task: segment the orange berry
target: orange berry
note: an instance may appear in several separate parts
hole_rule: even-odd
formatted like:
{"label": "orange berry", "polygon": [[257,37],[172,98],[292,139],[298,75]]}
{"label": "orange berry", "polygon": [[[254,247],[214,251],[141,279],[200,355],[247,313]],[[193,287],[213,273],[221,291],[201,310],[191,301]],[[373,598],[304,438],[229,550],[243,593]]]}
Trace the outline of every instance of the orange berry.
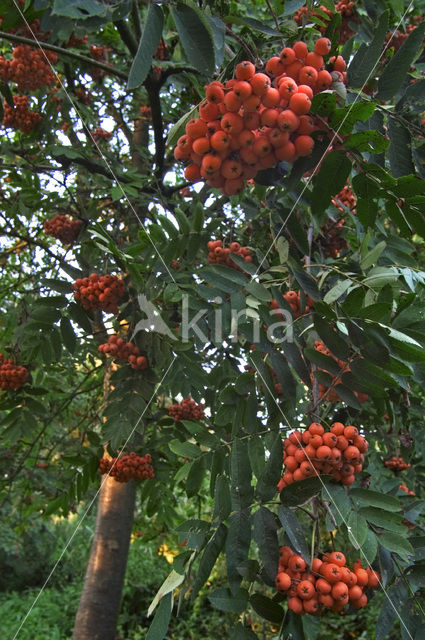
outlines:
{"label": "orange berry", "polygon": [[311,106],[311,101],[309,97],[304,93],[297,93],[291,97],[289,102],[289,106],[292,111],[297,115],[305,115],[310,110]]}
{"label": "orange berry", "polygon": [[296,57],[295,51],[291,48],[290,47],[286,47],[281,51],[280,56],[280,58],[285,66],[287,66],[291,64],[295,61]]}
{"label": "orange berry", "polygon": [[307,156],[311,154],[314,147],[314,139],[307,135],[298,135],[294,142],[295,148],[298,156],[303,157]]}
{"label": "orange berry", "polygon": [[309,600],[315,593],[315,588],[313,584],[308,580],[303,580],[297,584],[297,595],[303,600]]}
{"label": "orange berry", "polygon": [[304,59],[307,55],[308,53],[308,49],[307,44],[301,41],[296,41],[292,46],[294,52],[296,57],[300,59]]}
{"label": "orange berry", "polygon": [[280,75],[284,70],[284,63],[282,59],[278,56],[274,56],[267,61],[265,69],[267,74],[271,76],[276,77]]}
{"label": "orange berry", "polygon": [[332,45],[331,41],[327,38],[326,37],[322,37],[317,40],[314,46],[314,52],[322,56],[326,56],[330,52]]}
{"label": "orange berry", "polygon": [[255,73],[255,66],[251,62],[247,61],[243,61],[236,66],[234,75],[237,80],[249,80]]}
{"label": "orange berry", "polygon": [[304,611],[303,605],[303,601],[298,597],[296,596],[292,596],[288,601],[288,608],[295,613],[299,615],[302,615]]}
{"label": "orange berry", "polygon": [[275,581],[277,590],[280,591],[286,591],[290,588],[291,584],[291,579],[289,575],[285,572],[279,572],[276,577]]}
{"label": "orange berry", "polygon": [[224,92],[221,83],[212,83],[206,86],[206,99],[210,102],[217,104],[223,102],[224,96]]}
{"label": "orange berry", "polygon": [[335,601],[340,601],[347,602],[348,600],[348,585],[341,581],[339,581],[333,585],[331,593]]}
{"label": "orange berry", "polygon": [[315,52],[314,51],[308,53],[305,59],[305,64],[309,66],[313,67],[318,71],[323,68],[324,62],[323,57]]}
{"label": "orange berry", "polygon": [[223,117],[221,121],[221,125],[222,129],[228,133],[235,134],[239,134],[243,130],[244,126],[244,122],[242,118],[239,114],[233,113],[226,113]]}
{"label": "orange berry", "polygon": [[210,151],[210,141],[207,137],[203,137],[201,138],[197,138],[193,143],[193,151],[198,154],[200,155],[204,155]]}
{"label": "orange berry", "polygon": [[324,70],[320,70],[317,75],[316,86],[315,84],[317,91],[322,91],[327,89],[331,86],[332,82],[332,77],[328,71]]}
{"label": "orange berry", "polygon": [[299,119],[292,109],[288,109],[281,112],[277,119],[277,127],[283,131],[294,132],[298,127],[299,123]]}
{"label": "orange berry", "polygon": [[310,66],[305,66],[299,71],[298,78],[299,83],[310,86],[310,87],[314,86],[317,80],[318,76],[318,72],[314,67]]}
{"label": "orange berry", "polygon": [[242,100],[238,97],[234,91],[229,91],[225,96],[224,100],[224,104],[227,110],[231,112],[238,112],[242,104]]}
{"label": "orange berry", "polygon": [[229,147],[230,143],[230,139],[228,134],[224,131],[216,131],[210,138],[210,143],[212,148],[217,151],[226,151]]}
{"label": "orange berry", "polygon": [[316,591],[321,594],[327,594],[331,593],[332,587],[330,583],[326,580],[323,578],[318,578],[315,584]]}
{"label": "orange berry", "polygon": [[265,92],[261,98],[261,101],[264,106],[268,108],[272,108],[278,105],[280,101],[281,97],[278,89],[274,88],[270,88]]}
{"label": "orange berry", "polygon": [[205,101],[200,105],[199,110],[200,118],[205,122],[213,121],[218,117],[219,113],[219,107],[215,104],[211,102]]}
{"label": "orange berry", "polygon": [[257,96],[261,96],[266,93],[271,86],[270,78],[265,74],[261,73],[257,73],[250,78],[250,83],[252,87],[253,93],[257,95]]}
{"label": "orange berry", "polygon": [[243,101],[249,97],[252,93],[252,87],[250,83],[246,81],[240,80],[235,83],[233,87],[233,91],[239,99],[241,101]]}
{"label": "orange berry", "polygon": [[187,122],[185,129],[187,135],[194,139],[206,136],[207,132],[207,126],[205,122],[199,118],[193,118]]}
{"label": "orange berry", "polygon": [[190,182],[196,182],[200,180],[201,179],[200,168],[197,164],[191,164],[186,167],[186,168],[184,172],[184,175],[186,179]]}

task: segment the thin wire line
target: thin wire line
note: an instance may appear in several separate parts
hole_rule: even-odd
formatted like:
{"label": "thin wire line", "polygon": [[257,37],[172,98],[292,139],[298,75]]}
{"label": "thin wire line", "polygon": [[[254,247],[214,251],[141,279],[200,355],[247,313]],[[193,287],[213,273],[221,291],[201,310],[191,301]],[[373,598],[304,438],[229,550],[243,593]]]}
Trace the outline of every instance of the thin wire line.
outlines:
{"label": "thin wire line", "polygon": [[[89,504],[83,515],[79,521],[74,531],[66,543],[58,559],[55,563],[44,583],[29,609],[12,639],[12,640],[16,640],[17,637],[36,604],[50,580],[64,555],[86,517],[93,504],[97,498],[103,486],[117,462],[119,457],[118,456],[106,475],[102,480],[99,488]],[[122,449],[124,449],[129,441],[157,393],[168,373],[175,361],[177,356],[174,357],[152,395],[149,401],[141,414],[123,446]]]}
{"label": "thin wire line", "polygon": [[[350,527],[336,504],[332,502],[332,497],[322,478],[317,469],[316,469],[312,460],[306,452],[304,447],[304,453],[308,461],[314,470],[315,474],[329,498],[335,509],[339,515],[342,521],[346,526],[348,531],[355,542],[358,548],[359,553],[362,555],[368,566],[372,570],[372,566],[353,533],[352,532]],[[285,422],[287,427],[291,429],[288,418],[287,417],[280,405],[271,391],[266,381],[252,359],[251,361],[255,368],[265,387],[273,399]],[[404,628],[408,634],[410,639],[414,640],[408,628],[396,608],[386,590],[380,578],[379,579],[379,584],[386,597],[390,603]],[[295,435],[299,445],[303,445],[302,441]]]}
{"label": "thin wire line", "polygon": [[41,51],[50,68],[80,120],[85,126],[91,141],[100,155],[103,161],[123,195],[133,213],[147,236],[155,251],[174,283],[176,283],[175,279],[160,253],[133,205],[126,193],[124,188],[107,159],[102,150],[94,138],[89,128],[72,98],[46,54],[41,44],[21,10],[17,3],[17,0],[13,0],[15,7],[18,11],[31,34],[35,43]]}
{"label": "thin wire line", "polygon": [[[263,257],[253,277],[255,278],[268,255],[275,245],[281,232],[285,227],[306,190],[309,186],[311,181],[319,170],[321,162],[338,137],[339,132],[347,119],[353,107],[359,99],[360,95],[373,73],[377,65],[384,55],[395,35],[393,32],[372,70],[370,72],[356,97],[350,105],[348,110],[341,122],[339,126],[334,132],[333,136],[324,152],[318,161],[312,172],[305,182],[304,186],[283,223],[275,235],[269,248]],[[396,30],[398,28],[411,8],[414,4],[414,0],[411,0],[409,5],[396,27]]]}

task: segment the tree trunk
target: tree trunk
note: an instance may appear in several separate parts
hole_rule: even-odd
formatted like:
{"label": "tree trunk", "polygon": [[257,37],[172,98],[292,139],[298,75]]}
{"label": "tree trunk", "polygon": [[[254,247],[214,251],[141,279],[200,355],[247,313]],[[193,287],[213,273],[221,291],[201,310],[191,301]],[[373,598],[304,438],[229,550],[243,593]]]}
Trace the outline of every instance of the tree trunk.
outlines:
{"label": "tree trunk", "polygon": [[77,613],[73,634],[73,640],[114,640],[121,599],[128,554],[130,538],[134,514],[135,496],[135,485],[133,480],[126,483],[118,483],[113,477],[108,477],[104,482],[100,492],[95,531],[81,597]]}

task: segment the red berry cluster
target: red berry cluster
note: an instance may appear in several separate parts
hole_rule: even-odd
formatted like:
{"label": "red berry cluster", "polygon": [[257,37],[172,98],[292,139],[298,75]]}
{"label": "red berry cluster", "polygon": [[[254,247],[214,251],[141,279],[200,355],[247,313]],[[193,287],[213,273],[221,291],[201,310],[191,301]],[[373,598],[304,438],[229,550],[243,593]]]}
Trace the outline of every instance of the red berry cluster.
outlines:
{"label": "red berry cluster", "polygon": [[223,240],[218,240],[212,241],[212,240],[207,243],[207,247],[209,251],[208,260],[210,264],[219,264],[226,265],[241,271],[240,267],[232,260],[232,255],[238,255],[247,262],[252,262],[252,258],[250,254],[250,250],[248,247],[242,246],[237,242],[230,243],[229,247],[223,247]]}
{"label": "red berry cluster", "polygon": [[11,359],[5,359],[3,354],[0,353],[0,389],[5,390],[14,390],[22,387],[28,379],[29,375],[28,370],[23,366],[16,365]]}
{"label": "red berry cluster", "polygon": [[154,471],[151,463],[152,459],[150,453],[143,456],[138,456],[134,451],[129,454],[121,457],[112,459],[102,458],[99,463],[99,469],[101,474],[108,474],[118,482],[124,483],[132,479],[139,480],[149,479],[154,477]]}
{"label": "red berry cluster", "polygon": [[143,118],[147,120],[151,120],[152,116],[151,111],[151,107],[147,106],[141,106],[140,108],[140,112]]}
{"label": "red berry cluster", "polygon": [[176,421],[187,420],[197,421],[201,420],[204,416],[204,404],[197,404],[190,396],[179,403],[173,404],[168,408],[168,412],[171,417]]}
{"label": "red berry cluster", "polygon": [[148,368],[148,362],[146,357],[141,355],[138,347],[134,344],[130,342],[125,342],[122,338],[115,334],[108,337],[108,342],[98,346],[98,350],[103,353],[111,355],[118,360],[127,361],[134,370],[144,370]]}
{"label": "red berry cluster", "polygon": [[332,199],[333,204],[342,212],[347,211],[342,205],[343,205],[348,209],[355,213],[356,201],[356,197],[350,185],[346,185],[339,193],[335,195]]}
{"label": "red berry cluster", "polygon": [[400,456],[392,456],[392,458],[386,461],[385,462],[385,466],[390,469],[394,471],[402,471],[407,469],[411,467],[411,464],[404,461],[404,459]]}
{"label": "red berry cluster", "polygon": [[87,106],[91,105],[92,99],[92,95],[82,87],[77,87],[75,91],[75,94],[78,100],[83,104]]}
{"label": "red berry cluster", "polygon": [[339,256],[342,250],[347,249],[349,245],[346,240],[341,234],[343,230],[345,219],[341,219],[337,221],[329,220],[321,229],[322,234],[319,239],[319,243],[325,256],[335,259]]}
{"label": "red berry cluster", "polygon": [[348,603],[359,609],[363,607],[369,602],[364,591],[369,588],[377,588],[380,582],[380,574],[370,568],[363,568],[360,559],[355,562],[352,570],[347,566],[345,555],[339,551],[334,551],[323,555],[322,559],[317,557],[313,558],[310,570],[302,557],[294,552],[289,546],[282,546],[280,550],[279,567],[275,582],[277,590],[288,595],[288,608],[296,614],[301,615],[308,613],[312,615],[321,615],[326,609],[340,613]]}
{"label": "red berry cluster", "polygon": [[423,17],[421,16],[416,16],[414,23],[406,25],[404,33],[398,29],[393,32],[389,32],[386,34],[385,41],[387,44],[389,41],[389,47],[394,49],[394,51],[398,51],[410,34],[416,27],[418,23],[422,21]]}
{"label": "red berry cluster", "polygon": [[101,141],[110,139],[113,134],[112,132],[109,132],[100,127],[97,127],[91,134],[91,136],[95,142],[99,142]]}
{"label": "red berry cluster", "polygon": [[415,492],[411,491],[406,485],[402,484],[400,484],[398,488],[406,493],[411,496],[415,496],[416,495]]}
{"label": "red berry cluster", "polygon": [[[314,300],[310,297],[306,295],[306,303],[304,308],[302,312],[301,299],[301,295],[299,291],[298,292],[291,290],[283,294],[283,298],[287,301],[291,308],[295,320],[305,313],[308,313],[314,305]],[[280,309],[279,303],[274,298],[269,304],[270,309]]]}
{"label": "red berry cluster", "polygon": [[320,474],[330,474],[338,482],[344,485],[349,485],[354,482],[356,474],[362,470],[364,455],[369,445],[368,441],[360,435],[358,430],[354,425],[345,426],[340,422],[333,423],[328,432],[320,423],[313,422],[303,433],[295,429],[284,441],[284,451],[283,458],[285,471],[278,485],[278,492],[294,482]]}
{"label": "red berry cluster", "polygon": [[42,119],[42,115],[29,109],[29,98],[25,95],[16,95],[13,97],[14,105],[12,109],[6,101],[3,102],[4,115],[2,123],[4,127],[19,130],[27,134],[31,132],[39,123]]}
{"label": "red berry cluster", "polygon": [[[340,13],[342,19],[342,23],[337,29],[339,36],[339,43],[342,44],[349,40],[354,33],[349,24],[350,21],[358,22],[358,18],[356,12],[355,3],[351,0],[339,0],[335,5],[335,12]],[[307,6],[304,6],[294,13],[293,19],[300,27],[303,23],[303,19],[309,19],[318,18],[323,26],[317,26],[321,33],[325,33],[327,29],[328,25],[334,14],[331,10],[321,4],[319,11],[309,10]]]}
{"label": "red berry cluster", "polygon": [[167,59],[168,55],[169,46],[161,39],[153,57],[158,60],[163,60]]}
{"label": "red berry cluster", "polygon": [[0,56],[0,77],[3,82],[15,82],[19,91],[33,91],[55,82],[55,75],[50,65],[56,63],[58,58],[54,52],[46,50],[37,49],[25,44],[21,44],[13,47],[13,59],[6,59]]}
{"label": "red berry cluster", "polygon": [[46,220],[43,225],[45,233],[57,239],[64,244],[70,244],[75,241],[83,225],[82,221],[73,219],[66,215],[57,214],[49,220]]}
{"label": "red berry cluster", "polygon": [[81,38],[77,37],[74,33],[72,33],[67,43],[65,43],[64,47],[67,48],[77,48],[81,46],[86,44],[88,39],[88,35],[83,36],[83,38]]}
{"label": "red berry cluster", "polygon": [[118,313],[118,304],[122,298],[125,292],[125,285],[122,279],[110,274],[100,275],[94,273],[87,277],[78,279],[73,283],[74,297],[86,310],[100,310],[111,313]]}
{"label": "red berry cluster", "polygon": [[[318,382],[319,398],[326,396],[326,400],[330,402],[337,402],[341,400],[340,396],[338,395],[337,390],[333,388],[342,382],[340,376],[333,376],[332,386],[328,387],[320,382]],[[337,362],[341,369],[341,375],[346,372],[350,371],[349,364],[335,357],[322,341],[315,341],[314,348],[318,351],[332,358]],[[357,398],[361,403],[366,401],[369,397],[367,395],[353,390],[353,392]],[[318,370],[323,370],[325,369],[318,368]],[[312,378],[315,376],[312,373]]]}
{"label": "red berry cluster", "polygon": [[[315,142],[310,135],[317,127],[308,114],[314,94],[329,89],[333,80],[330,72],[325,69],[324,57],[330,53],[331,43],[328,38],[320,38],[310,53],[305,42],[297,42],[291,47],[285,47],[280,54],[269,59],[265,66],[265,72],[256,72],[255,66],[249,61],[240,62],[235,69],[235,77],[224,84],[215,80],[206,86],[206,100],[199,106],[199,117],[191,119],[186,125],[186,133],[179,138],[174,153],[176,159],[191,162],[185,171],[185,176],[191,183],[204,179],[208,185],[219,189],[227,195],[233,195],[241,192],[246,181],[254,178],[259,170],[274,166],[281,161],[294,162],[298,157],[310,155]],[[346,65],[342,56],[330,60],[331,68],[340,73],[343,81]]]}

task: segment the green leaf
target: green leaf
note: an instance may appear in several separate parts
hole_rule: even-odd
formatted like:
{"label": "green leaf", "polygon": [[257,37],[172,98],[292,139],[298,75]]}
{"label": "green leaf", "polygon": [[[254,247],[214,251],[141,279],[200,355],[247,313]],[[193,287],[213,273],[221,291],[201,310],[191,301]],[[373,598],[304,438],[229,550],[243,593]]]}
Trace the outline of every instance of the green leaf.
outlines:
{"label": "green leaf", "polygon": [[187,496],[190,498],[198,494],[205,474],[205,457],[200,457],[194,460],[192,464],[187,478],[185,487]]}
{"label": "green leaf", "polygon": [[378,79],[378,87],[377,100],[389,100],[397,93],[405,81],[411,65],[417,57],[421,49],[425,33],[425,23],[422,22],[413,30],[400,48],[385,66]]}
{"label": "green leaf", "polygon": [[171,572],[162,584],[149,607],[148,612],[148,616],[151,616],[153,612],[157,606],[164,596],[170,593],[180,586],[184,580],[185,576],[173,570]]}
{"label": "green leaf", "polygon": [[80,305],[75,303],[71,303],[68,307],[68,311],[71,318],[71,320],[75,321],[86,333],[91,334],[92,332],[92,328],[90,320],[86,312]]}
{"label": "green leaf", "polygon": [[263,565],[263,571],[270,584],[274,584],[274,580],[278,570],[279,556],[279,547],[277,535],[278,525],[275,516],[270,510],[262,505],[255,513],[253,517],[253,536],[259,548],[260,554],[260,559]]}
{"label": "green leaf", "polygon": [[102,17],[106,17],[108,9],[107,5],[99,0],[54,0],[52,11],[52,14],[69,18],[76,20],[84,20],[95,16]]}
{"label": "green leaf", "polygon": [[225,46],[225,39],[226,25],[221,19],[216,16],[207,16],[207,18],[211,27],[213,35],[214,48],[215,54],[215,63],[217,67],[221,67],[224,58]]}
{"label": "green leaf", "polygon": [[390,140],[390,145],[388,150],[388,154],[392,175],[397,178],[403,176],[414,173],[415,169],[412,157],[412,141],[410,132],[404,125],[395,118],[390,116],[388,119],[388,132]]}
{"label": "green leaf", "polygon": [[370,251],[364,256],[360,262],[360,267],[361,265],[362,270],[366,270],[377,262],[380,256],[385,249],[387,245],[385,241],[381,241]]}
{"label": "green leaf", "polygon": [[159,605],[154,618],[150,626],[146,635],[146,640],[162,640],[166,634],[171,617],[173,602],[172,593],[170,592],[163,596],[160,601]]}
{"label": "green leaf", "polygon": [[284,614],[284,610],[278,603],[266,596],[260,593],[255,593],[250,596],[250,603],[255,612],[264,619],[277,624],[281,624]]}
{"label": "green leaf", "polygon": [[229,515],[231,511],[231,499],[230,488],[228,479],[225,475],[221,474],[216,477],[214,496],[214,510],[213,519],[225,520]]}
{"label": "green leaf", "polygon": [[76,337],[71,323],[68,318],[62,317],[60,324],[60,329],[63,342],[65,346],[71,354],[74,354],[76,345]]}
{"label": "green leaf", "polygon": [[366,540],[368,528],[366,519],[357,512],[353,511],[349,515],[347,523],[348,536],[355,549],[360,549]]}
{"label": "green leaf", "polygon": [[336,284],[324,295],[323,301],[327,304],[331,304],[336,301],[349,289],[352,284],[351,280],[345,279],[347,280],[338,280]]}
{"label": "green leaf", "polygon": [[128,79],[127,89],[130,90],[137,88],[144,82],[152,65],[152,57],[156,50],[161,38],[164,20],[164,15],[162,9],[158,4],[150,3],[147,17],[143,32],[136,55],[131,66]]}
{"label": "green leaf", "polygon": [[343,107],[345,108],[336,109],[329,120],[329,124],[333,129],[338,130],[338,133],[342,136],[348,135],[352,130],[356,122],[360,120],[364,122],[370,118],[374,112],[376,104],[369,102],[356,102]]}
{"label": "green leaf", "polygon": [[385,529],[401,534],[406,533],[406,526],[402,524],[403,518],[401,515],[375,507],[366,507],[359,509],[358,513],[365,517],[368,522]]}
{"label": "green leaf", "polygon": [[177,439],[173,439],[168,445],[171,451],[179,456],[187,458],[198,458],[202,453],[199,447],[193,443],[187,442],[182,442]]}
{"label": "green leaf", "polygon": [[351,502],[347,492],[346,488],[334,483],[326,483],[322,490],[322,498],[328,502],[329,502],[329,506],[333,516],[337,524],[340,525],[345,521],[346,521],[352,508]]}
{"label": "green leaf", "polygon": [[350,495],[353,501],[357,503],[360,506],[371,506],[380,508],[392,512],[400,511],[400,503],[398,499],[392,496],[374,491],[365,489],[353,488],[355,489],[350,489]]}
{"label": "green leaf", "polygon": [[367,131],[358,132],[349,136],[344,142],[344,146],[349,149],[354,149],[360,152],[368,152],[376,154],[382,153],[390,145],[390,141],[381,133],[375,130],[369,130]]}
{"label": "green leaf", "polygon": [[192,65],[201,73],[205,75],[210,75],[214,72],[215,66],[215,55],[213,34],[211,26],[203,13],[195,3],[190,0],[180,0],[176,6],[170,6],[171,13],[175,22],[183,48],[191,65]]}
{"label": "green leaf", "polygon": [[248,557],[251,539],[251,526],[250,509],[245,509],[236,512],[229,517],[228,524],[229,524],[225,547],[226,551],[226,562],[228,579],[231,590],[233,594],[237,593],[242,577],[237,567],[244,565]]}
{"label": "green leaf", "polygon": [[256,298],[261,301],[265,301],[266,302],[271,300],[272,296],[269,290],[261,284],[255,280],[251,280],[245,287],[248,293],[249,293]]}
{"label": "green leaf", "polygon": [[295,402],[296,394],[296,384],[290,369],[285,358],[284,358],[283,354],[273,351],[270,356],[273,369],[277,377],[277,381],[282,385],[282,395],[291,402]]}
{"label": "green leaf", "polygon": [[379,614],[375,631],[376,633],[375,640],[388,640],[391,631],[395,622],[399,616],[399,612],[406,600],[407,594],[406,587],[400,580],[396,580],[396,582],[388,588],[387,594]]}
{"label": "green leaf", "polygon": [[303,528],[299,522],[294,512],[282,504],[278,508],[278,516],[293,547],[295,551],[303,557],[308,565],[310,562],[309,550],[306,542]]}
{"label": "green leaf", "polygon": [[218,557],[224,547],[227,533],[227,529],[224,524],[221,523],[209,541],[202,555],[196,577],[192,587],[191,598],[195,599],[199,591],[208,579],[216,563]]}
{"label": "green leaf", "polygon": [[256,497],[262,502],[266,502],[272,499],[276,494],[277,489],[276,488],[282,473],[283,455],[283,447],[281,435],[277,433],[270,451],[270,455],[266,463],[265,469],[258,480],[255,492]]}
{"label": "green leaf", "polygon": [[289,507],[295,507],[303,504],[319,493],[324,483],[329,480],[329,475],[321,475],[294,482],[283,489],[280,494],[281,503]]}
{"label": "green leaf", "polygon": [[212,605],[216,608],[222,611],[232,612],[240,614],[246,609],[249,595],[247,589],[239,589],[236,593],[232,594],[229,589],[225,587],[221,587],[212,592],[208,597]]}
{"label": "green leaf", "polygon": [[378,549],[378,541],[377,537],[374,532],[370,529],[368,529],[366,539],[362,546],[362,556],[370,565],[374,561],[377,555]]}
{"label": "green leaf", "polygon": [[378,387],[388,388],[386,387],[395,388],[399,387],[397,381],[380,367],[363,358],[359,358],[350,363],[350,370],[352,374],[364,384],[368,384],[369,383]]}
{"label": "green leaf", "polygon": [[342,360],[347,360],[350,354],[349,346],[329,322],[324,319],[316,312],[313,317],[314,321],[314,327],[320,338],[324,341],[325,345],[329,348],[333,355]]}
{"label": "green leaf", "polygon": [[367,44],[363,42],[351,61],[347,71],[347,85],[353,88],[360,88],[366,83],[371,76],[374,69],[381,57],[382,50],[388,30],[388,25],[389,13],[386,11],[381,14],[372,42]]}
{"label": "green leaf", "polygon": [[252,474],[249,460],[247,440],[236,438],[233,443],[231,457],[231,488],[232,506],[233,510],[247,508],[251,503],[253,495],[253,488],[251,485]]}
{"label": "green leaf", "polygon": [[331,202],[332,196],[340,192],[345,185],[348,177],[350,174],[352,165],[350,160],[347,156],[345,151],[333,151],[324,158],[319,173],[315,179],[311,199],[311,205],[313,214],[318,215],[325,211],[327,207]]}
{"label": "green leaf", "polygon": [[402,557],[402,558],[407,560],[409,556],[414,556],[414,550],[412,546],[405,536],[400,535],[396,533],[390,531],[382,533],[379,537],[379,542],[383,547],[392,552],[396,553]]}

